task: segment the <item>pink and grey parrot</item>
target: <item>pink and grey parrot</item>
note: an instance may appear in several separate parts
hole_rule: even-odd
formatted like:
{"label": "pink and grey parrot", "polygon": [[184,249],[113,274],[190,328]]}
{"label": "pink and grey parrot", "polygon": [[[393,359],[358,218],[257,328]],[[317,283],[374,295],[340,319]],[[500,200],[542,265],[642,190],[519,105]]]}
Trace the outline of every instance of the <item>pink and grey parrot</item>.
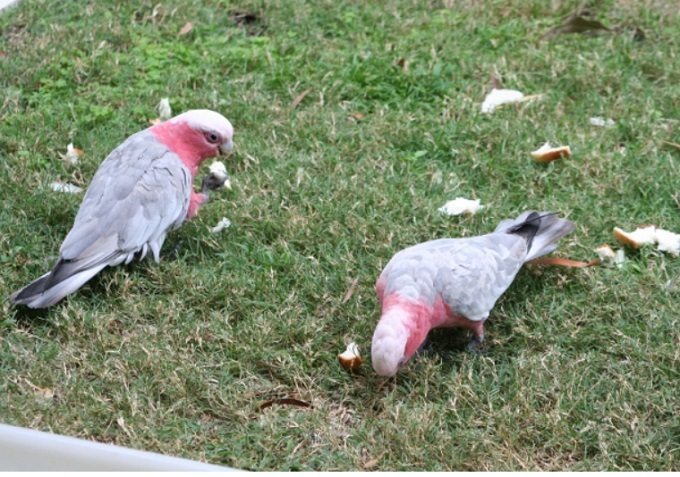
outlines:
{"label": "pink and grey parrot", "polygon": [[441,327],[462,327],[472,332],[474,337],[468,349],[475,350],[484,340],[484,323],[497,300],[511,284],[524,263],[555,250],[557,240],[574,230],[574,224],[549,212],[527,211],[515,219],[502,220],[493,233],[469,238],[447,238],[425,242],[400,251],[389,261],[376,282],[376,291],[382,306],[382,315],[374,333],[372,343],[372,365],[380,376],[391,376],[408,361],[424,342],[431,329]]}
{"label": "pink and grey parrot", "polygon": [[110,153],[97,170],[84,197],[72,228],[61,245],[59,258],[52,270],[12,295],[11,301],[37,309],[51,306],[77,290],[104,268],[130,262],[137,256],[141,259],[150,251],[157,263],[161,248],[168,232],[177,228],[187,219],[192,218],[207,199],[209,189],[218,189],[222,184],[209,175],[203,180],[203,190],[199,193],[194,192],[192,184],[200,164],[206,159],[229,153],[232,149],[233,128],[230,122],[220,114],[209,110],[192,110],[132,135]]}

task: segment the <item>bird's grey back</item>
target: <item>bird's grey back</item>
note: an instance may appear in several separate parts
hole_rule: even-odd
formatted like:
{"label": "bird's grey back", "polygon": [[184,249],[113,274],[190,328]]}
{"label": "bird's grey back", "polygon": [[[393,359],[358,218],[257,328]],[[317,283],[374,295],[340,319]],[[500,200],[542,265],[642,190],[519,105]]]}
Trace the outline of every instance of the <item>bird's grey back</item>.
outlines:
{"label": "bird's grey back", "polygon": [[509,287],[523,263],[527,252],[526,241],[520,236],[503,233],[494,233],[475,237],[453,239],[449,238],[430,241],[410,247],[396,254],[384,269],[381,278],[386,282],[385,294],[396,292],[403,296],[425,299],[429,304],[433,304],[438,296],[456,313],[473,320],[485,319],[498,298]]}
{"label": "bird's grey back", "polygon": [[74,225],[61,247],[61,257],[66,260],[82,259],[91,254],[101,259],[101,252],[106,249],[113,253],[137,248],[147,241],[156,229],[170,229],[178,227],[183,221],[189,206],[191,183],[191,172],[184,166],[178,156],[157,140],[148,129],[132,135],[104,160],[91,181],[75,220]]}

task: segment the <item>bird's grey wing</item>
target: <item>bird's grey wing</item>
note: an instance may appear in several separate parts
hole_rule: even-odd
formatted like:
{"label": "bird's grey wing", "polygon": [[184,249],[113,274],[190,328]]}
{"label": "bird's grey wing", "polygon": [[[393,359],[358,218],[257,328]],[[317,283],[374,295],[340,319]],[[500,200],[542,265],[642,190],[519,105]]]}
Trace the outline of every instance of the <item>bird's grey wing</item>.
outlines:
{"label": "bird's grey wing", "polygon": [[81,205],[72,229],[62,244],[60,262],[70,265],[63,272],[71,274],[104,261],[111,265],[131,260],[136,252],[146,253],[150,248],[158,261],[158,253],[168,231],[179,226],[183,221],[188,210],[191,188],[191,175],[178,156],[156,140],[150,132],[143,131],[130,137],[107,157],[94,176]]}
{"label": "bird's grey wing", "polygon": [[441,249],[454,248],[458,245],[459,239],[440,239],[415,245],[398,252],[388,263],[378,279],[385,284],[385,295],[397,292],[403,297],[408,297],[415,300],[425,300],[429,305],[433,304],[436,298],[437,291],[434,286],[434,281],[438,270],[437,256],[441,254]]}
{"label": "bird's grey wing", "polygon": [[432,258],[439,264],[434,285],[440,293],[443,300],[453,312],[475,321],[487,318],[496,301],[509,287],[523,264],[527,251],[526,242],[521,237],[504,234],[490,234],[461,240],[458,247],[442,250]]}
{"label": "bird's grey wing", "polygon": [[477,237],[454,239],[440,239],[419,244],[403,250],[396,254],[382,272],[380,279],[385,285],[385,295],[396,292],[402,296],[425,301],[432,305],[439,296],[453,312],[473,320],[485,319],[497,300],[513,281],[522,264],[527,252],[526,243],[521,237],[505,234],[489,234]]}

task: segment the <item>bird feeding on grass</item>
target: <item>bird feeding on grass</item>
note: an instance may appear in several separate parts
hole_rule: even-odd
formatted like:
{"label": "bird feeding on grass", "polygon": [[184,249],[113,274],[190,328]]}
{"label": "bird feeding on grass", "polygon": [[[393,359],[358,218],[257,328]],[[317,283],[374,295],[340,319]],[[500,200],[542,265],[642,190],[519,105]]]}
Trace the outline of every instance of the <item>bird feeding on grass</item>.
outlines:
{"label": "bird feeding on grass", "polygon": [[160,250],[168,232],[177,228],[187,219],[192,218],[207,200],[209,191],[222,188],[227,175],[217,177],[211,173],[204,178],[201,193],[195,193],[192,185],[200,164],[206,159],[230,153],[233,147],[233,129],[231,123],[221,115],[209,110],[191,110],[130,136],[104,160],[95,174],[81,204],[72,228],[61,245],[59,258],[52,270],[12,295],[12,302],[34,308],[43,308],[53,305],[82,286],[104,268],[130,262],[136,257],[143,258],[149,251],[158,263]]}
{"label": "bird feeding on grass", "polygon": [[550,212],[527,211],[515,219],[503,220],[492,233],[469,238],[447,238],[425,242],[400,251],[389,261],[376,282],[376,292],[382,306],[382,314],[373,336],[372,345],[372,364],[376,373],[382,376],[392,376],[405,364],[422,345],[431,329],[442,327],[462,327],[472,332],[473,339],[468,349],[476,350],[484,339],[484,323],[497,300],[508,288],[524,263],[555,250],[559,239],[574,229],[573,223]]}

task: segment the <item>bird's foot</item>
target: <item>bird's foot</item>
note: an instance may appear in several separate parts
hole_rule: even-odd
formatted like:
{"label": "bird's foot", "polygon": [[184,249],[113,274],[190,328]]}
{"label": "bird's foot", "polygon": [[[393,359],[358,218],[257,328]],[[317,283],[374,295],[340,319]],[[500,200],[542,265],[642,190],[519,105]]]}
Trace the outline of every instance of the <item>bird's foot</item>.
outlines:
{"label": "bird's foot", "polygon": [[478,335],[480,336],[475,336],[471,342],[469,344],[467,348],[469,352],[477,354],[481,354],[487,352],[483,349],[482,348],[484,340],[484,335]]}
{"label": "bird's foot", "polygon": [[178,256],[181,249],[181,244],[182,246],[183,241],[181,238],[179,241],[168,254],[167,256],[167,260],[175,260]]}
{"label": "bird's foot", "polygon": [[207,198],[209,191],[216,191],[220,190],[225,187],[230,188],[228,176],[219,177],[212,172],[204,177],[202,184],[202,192]]}

